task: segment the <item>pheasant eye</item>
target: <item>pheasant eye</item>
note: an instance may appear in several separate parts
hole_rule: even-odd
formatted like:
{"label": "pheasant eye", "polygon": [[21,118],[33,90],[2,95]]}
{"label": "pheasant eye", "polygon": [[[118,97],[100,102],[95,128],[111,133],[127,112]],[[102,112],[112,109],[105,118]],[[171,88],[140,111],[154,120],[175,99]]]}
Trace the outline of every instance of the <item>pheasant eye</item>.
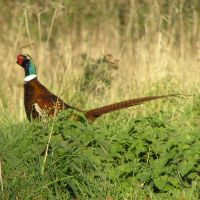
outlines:
{"label": "pheasant eye", "polygon": [[29,55],[25,55],[25,57],[27,60],[31,60],[30,59]]}
{"label": "pheasant eye", "polygon": [[18,55],[17,58],[17,62],[20,66],[21,64],[22,66],[24,59],[22,55]]}

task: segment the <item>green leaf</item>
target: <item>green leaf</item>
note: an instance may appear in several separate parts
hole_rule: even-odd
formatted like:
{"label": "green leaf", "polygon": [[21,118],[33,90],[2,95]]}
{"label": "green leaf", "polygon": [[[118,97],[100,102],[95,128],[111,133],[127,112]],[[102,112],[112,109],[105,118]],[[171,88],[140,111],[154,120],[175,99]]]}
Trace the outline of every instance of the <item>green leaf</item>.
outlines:
{"label": "green leaf", "polygon": [[161,176],[159,177],[155,177],[153,180],[154,183],[157,188],[162,191],[165,190],[166,185],[167,187],[168,181],[168,176]]}
{"label": "green leaf", "polygon": [[187,161],[183,162],[179,165],[178,169],[182,177],[183,177],[189,173],[190,172],[195,170],[194,164],[191,159],[191,162]]}

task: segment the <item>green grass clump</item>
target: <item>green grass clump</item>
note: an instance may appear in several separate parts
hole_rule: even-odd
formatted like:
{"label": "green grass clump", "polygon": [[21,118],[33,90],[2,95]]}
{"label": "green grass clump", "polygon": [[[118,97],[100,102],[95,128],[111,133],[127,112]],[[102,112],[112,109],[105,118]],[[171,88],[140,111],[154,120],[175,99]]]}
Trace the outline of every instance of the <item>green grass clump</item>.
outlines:
{"label": "green grass clump", "polygon": [[[117,123],[105,120],[104,122],[100,120],[100,124],[91,124],[86,121],[83,115],[72,111],[66,111],[62,113],[53,121],[41,122],[35,121],[31,123],[25,121],[17,124],[6,122],[2,123],[0,131],[1,137],[0,144],[1,148],[0,157],[2,161],[2,175],[1,173],[2,187],[1,198],[6,199],[76,199],[104,199],[108,198],[115,199],[143,199],[149,197],[155,199],[197,199],[200,197],[199,176],[200,167],[199,151],[200,141],[199,128],[189,120],[198,116],[198,111],[194,117],[194,110],[199,101],[197,96],[193,106],[185,106],[185,112],[179,118],[172,121],[172,112],[161,112],[133,118],[127,123],[121,117],[121,122]],[[78,115],[80,121],[74,121],[72,117],[68,117],[72,115]],[[48,155],[45,155],[48,141],[50,141],[48,151]],[[189,122],[193,128],[185,127]]]}
{"label": "green grass clump", "polygon": [[80,91],[84,92],[91,93],[97,97],[102,97],[103,94],[110,88],[111,84],[113,81],[114,77],[113,72],[117,73],[116,72],[116,71],[119,67],[119,65],[118,60],[113,58],[114,57],[110,54],[104,55],[103,58],[94,59],[89,57],[87,54],[82,54],[82,58],[83,62],[82,64],[84,68],[84,74],[83,72],[82,82],[80,86]]}

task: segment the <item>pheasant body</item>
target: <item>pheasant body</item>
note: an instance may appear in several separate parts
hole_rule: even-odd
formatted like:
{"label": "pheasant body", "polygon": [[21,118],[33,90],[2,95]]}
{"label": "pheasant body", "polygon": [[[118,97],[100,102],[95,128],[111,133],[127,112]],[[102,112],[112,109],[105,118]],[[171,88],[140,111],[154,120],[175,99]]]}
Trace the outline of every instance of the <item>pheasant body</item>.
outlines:
{"label": "pheasant body", "polygon": [[141,104],[148,101],[164,98],[172,96],[177,96],[175,95],[171,95],[151,96],[138,98],[120,102],[94,109],[87,111],[83,111],[73,107],[67,104],[62,100],[58,97],[50,92],[47,88],[38,81],[36,73],[36,69],[31,57],[26,54],[24,55],[18,55],[17,59],[17,63],[24,68],[25,73],[24,92],[24,102],[26,114],[29,120],[36,119],[44,119],[47,117],[55,117],[58,112],[71,108],[84,113],[84,114],[89,121],[93,121],[97,118],[104,114],[122,109]]}

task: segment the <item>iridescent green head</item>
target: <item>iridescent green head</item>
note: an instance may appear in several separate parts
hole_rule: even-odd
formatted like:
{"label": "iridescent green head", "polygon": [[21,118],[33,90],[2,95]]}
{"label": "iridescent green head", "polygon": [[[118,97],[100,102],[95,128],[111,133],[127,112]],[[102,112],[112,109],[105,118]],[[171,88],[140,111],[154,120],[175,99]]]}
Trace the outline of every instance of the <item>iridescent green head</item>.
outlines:
{"label": "iridescent green head", "polygon": [[30,56],[27,54],[21,54],[17,56],[17,64],[18,64],[24,68],[25,73],[25,77],[27,77],[31,75],[35,75],[36,78],[36,69],[35,65],[32,60],[31,56]]}

